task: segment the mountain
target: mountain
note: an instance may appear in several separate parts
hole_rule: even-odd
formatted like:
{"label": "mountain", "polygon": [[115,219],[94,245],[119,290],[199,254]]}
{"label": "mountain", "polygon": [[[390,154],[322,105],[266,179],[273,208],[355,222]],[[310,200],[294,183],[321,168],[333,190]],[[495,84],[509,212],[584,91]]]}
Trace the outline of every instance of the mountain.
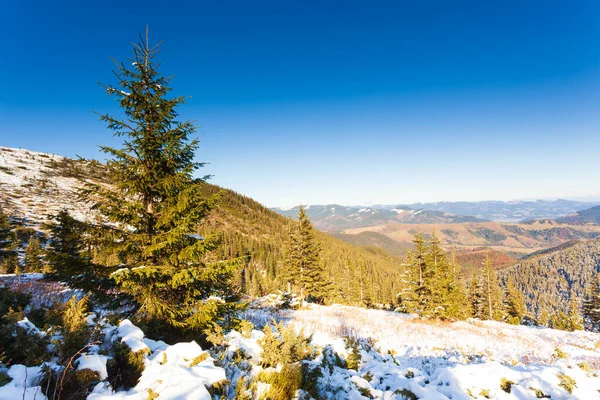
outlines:
{"label": "mountain", "polygon": [[[47,221],[50,214],[55,214],[62,209],[66,209],[77,219],[90,221],[95,215],[84,202],[78,201],[77,191],[86,180],[104,183],[104,166],[96,161],[74,160],[60,156],[19,149],[0,147],[0,203],[10,216],[29,226],[39,228]],[[222,235],[222,245],[218,254],[221,259],[244,257],[249,261],[239,278],[239,284],[244,286],[247,293],[260,295],[282,289],[283,282],[278,278],[283,267],[284,249],[288,236],[291,220],[268,209],[252,199],[229,190],[207,183],[202,186],[206,196],[219,193],[220,199],[217,207],[199,229],[201,235],[215,231]],[[400,260],[381,249],[375,251],[351,245],[321,232],[316,233],[322,248],[322,259],[333,288],[335,302],[359,304],[356,287],[360,286],[363,290],[362,300],[380,304],[394,302],[400,280]]]}
{"label": "mountain", "polygon": [[600,206],[596,206],[591,208],[582,210],[575,213],[576,214],[569,215],[556,219],[557,222],[562,222],[566,223],[579,224],[593,223],[596,224],[600,223]]}
{"label": "mountain", "polygon": [[569,247],[554,251],[527,259],[499,271],[499,276],[505,280],[510,278],[514,280],[518,288],[524,293],[527,307],[532,314],[539,317],[542,311],[546,311],[550,315],[557,311],[567,311],[570,299],[574,298],[581,307],[586,288],[591,279],[600,269],[600,239],[574,244]]}
{"label": "mountain", "polygon": [[[449,214],[444,212],[424,209],[415,209],[405,206],[399,206],[383,208],[373,207],[343,206],[336,204],[312,205],[306,207],[306,212],[315,226],[322,231],[337,232],[345,229],[349,229],[383,225],[394,222],[412,224],[452,223],[475,222],[483,222],[483,220],[474,217]],[[273,210],[287,217],[295,218],[298,213],[299,207],[288,209],[274,208]]]}
{"label": "mountain", "polygon": [[545,200],[527,201],[490,201],[468,202],[447,202],[417,203],[406,205],[412,208],[421,208],[455,214],[460,215],[468,215],[487,220],[502,222],[514,222],[531,219],[552,219],[575,213],[576,211],[596,205],[596,203],[560,199],[552,201]]}

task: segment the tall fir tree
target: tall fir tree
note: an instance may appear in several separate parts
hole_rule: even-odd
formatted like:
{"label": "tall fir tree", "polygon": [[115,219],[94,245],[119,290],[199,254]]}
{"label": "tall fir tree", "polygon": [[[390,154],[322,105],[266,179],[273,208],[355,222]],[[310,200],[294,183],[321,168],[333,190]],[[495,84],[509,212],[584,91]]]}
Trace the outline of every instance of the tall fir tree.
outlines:
{"label": "tall fir tree", "polygon": [[485,319],[501,321],[504,317],[503,293],[499,285],[496,274],[488,253],[486,256],[482,271],[483,275],[482,279],[483,283],[483,311]]}
{"label": "tall fir tree", "polygon": [[480,271],[475,271],[472,275],[468,287],[468,300],[470,309],[470,313],[473,318],[485,319],[484,302],[484,294],[482,280]]}
{"label": "tall fir tree", "polygon": [[25,272],[41,272],[43,267],[43,259],[42,261],[43,250],[42,250],[39,238],[36,234],[32,234],[29,239],[28,243],[25,249],[25,256],[24,260],[25,266]]}
{"label": "tall fir tree", "polygon": [[199,142],[191,137],[196,129],[192,122],[178,120],[177,107],[184,103],[184,96],[170,97],[170,80],[159,73],[156,60],[160,45],[149,47],[147,36],[133,48],[134,56],[128,64],[119,63],[114,75],[119,79],[116,87],[106,86],[106,92],[117,99],[124,115],[121,119],[105,114],[99,116],[118,137],[124,138],[121,149],[101,145],[101,150],[108,155],[108,179],[113,186],[89,183],[82,195],[102,217],[103,222],[92,227],[88,240],[97,253],[94,259],[122,267],[111,275],[122,291],[132,297],[137,305],[136,318],[144,322],[190,330],[204,330],[215,322],[226,325],[234,321],[234,313],[239,307],[239,288],[231,286],[232,277],[242,264],[242,260],[219,261],[212,255],[219,245],[219,235],[198,236],[198,229],[217,201],[219,195],[206,197],[202,193],[202,186],[208,177],[194,178],[193,173],[205,164],[194,161]]}
{"label": "tall fir tree", "polygon": [[522,319],[525,314],[526,309],[524,300],[523,293],[516,288],[515,283],[513,279],[509,279],[507,283],[506,292],[506,316],[507,322],[516,325],[520,324]]}
{"label": "tall fir tree", "polygon": [[597,332],[600,330],[600,286],[598,280],[598,273],[595,273],[591,279],[588,285],[582,309],[582,313],[585,321],[586,329]]}
{"label": "tall fir tree", "polygon": [[402,284],[402,290],[398,297],[399,306],[402,311],[422,315],[429,307],[428,302],[430,298],[430,289],[427,284],[429,272],[427,261],[427,250],[423,235],[416,233],[413,238],[413,244],[414,248],[408,251],[406,256],[405,271]]}
{"label": "tall fir tree", "polygon": [[300,291],[301,297],[305,297],[311,301],[322,302],[330,296],[331,287],[325,274],[324,267],[321,261],[320,252],[321,250],[316,238],[314,229],[303,207],[301,206],[298,213],[298,223],[291,226],[290,230],[289,239],[286,248],[286,256],[285,265],[286,271],[285,278],[290,285],[292,285]]}

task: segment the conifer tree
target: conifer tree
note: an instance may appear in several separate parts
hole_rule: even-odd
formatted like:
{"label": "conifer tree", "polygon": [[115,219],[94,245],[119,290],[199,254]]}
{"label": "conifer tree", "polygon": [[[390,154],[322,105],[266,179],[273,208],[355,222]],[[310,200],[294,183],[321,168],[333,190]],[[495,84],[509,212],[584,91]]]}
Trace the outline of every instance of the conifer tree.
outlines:
{"label": "conifer tree", "polygon": [[472,275],[468,287],[468,299],[470,310],[470,315],[474,318],[484,319],[484,297],[481,277],[480,276],[480,271],[475,271]]}
{"label": "conifer tree", "polygon": [[592,331],[598,331],[600,328],[600,286],[598,282],[598,275],[594,274],[588,285],[586,295],[583,305],[582,312],[585,322],[586,328]]}
{"label": "conifer tree", "polygon": [[323,266],[320,259],[320,246],[316,239],[314,229],[303,207],[301,205],[298,215],[298,223],[292,226],[290,232],[289,239],[287,244],[285,265],[287,281],[299,290],[301,297],[306,297],[311,301],[321,302],[327,298],[330,294],[331,289],[325,275]]}
{"label": "conifer tree", "polygon": [[486,254],[482,272],[483,274],[483,312],[486,319],[501,321],[504,316],[502,293],[498,284],[495,271],[488,254]]}
{"label": "conifer tree", "polygon": [[26,247],[25,252],[25,272],[40,272],[43,266],[41,256],[42,258],[42,250],[39,238],[35,233],[30,238]]}
{"label": "conifer tree", "polygon": [[118,64],[114,75],[119,79],[116,86],[106,86],[106,92],[117,99],[124,114],[122,119],[105,114],[99,116],[116,135],[124,139],[122,148],[100,147],[108,156],[108,178],[113,187],[89,183],[82,195],[108,224],[96,224],[90,231],[89,244],[94,246],[99,255],[96,259],[102,259],[123,267],[111,275],[122,291],[132,297],[138,306],[136,316],[140,320],[165,326],[202,330],[216,322],[226,324],[232,322],[232,312],[239,308],[238,298],[239,290],[231,285],[232,276],[240,267],[242,260],[221,261],[212,255],[219,245],[219,235],[198,236],[199,227],[217,201],[218,195],[207,197],[202,194],[202,186],[208,177],[194,178],[196,170],[205,165],[194,160],[199,141],[191,138],[196,129],[191,121],[179,121],[177,107],[184,103],[184,96],[170,97],[170,80],[159,73],[156,60],[160,45],[149,47],[147,37],[134,46],[134,56],[129,65]]}
{"label": "conifer tree", "polygon": [[406,258],[406,271],[404,276],[403,289],[399,296],[400,309],[409,313],[423,314],[428,308],[428,301],[430,298],[430,289],[427,284],[427,279],[429,274],[427,262],[427,252],[425,243],[422,235],[417,233],[413,238],[414,249],[408,250]]}
{"label": "conifer tree", "polygon": [[507,322],[512,324],[519,325],[525,313],[525,304],[522,292],[519,291],[516,287],[513,279],[509,279],[507,283],[506,294],[506,306]]}
{"label": "conifer tree", "polygon": [[576,299],[573,297],[571,297],[569,308],[569,312],[568,316],[569,322],[567,330],[572,331],[579,330],[583,330],[583,319],[580,314]]}

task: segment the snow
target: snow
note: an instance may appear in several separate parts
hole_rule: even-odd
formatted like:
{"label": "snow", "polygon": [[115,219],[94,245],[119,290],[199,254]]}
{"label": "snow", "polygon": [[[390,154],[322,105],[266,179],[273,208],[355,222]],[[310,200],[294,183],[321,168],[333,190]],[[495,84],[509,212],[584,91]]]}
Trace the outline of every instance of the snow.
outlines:
{"label": "snow", "polygon": [[12,380],[5,385],[0,387],[0,400],[12,400],[17,399],[34,400],[45,400],[46,398],[41,391],[39,384],[42,374],[42,366],[28,367],[19,364],[15,364],[10,367],[6,373]]}
{"label": "snow", "polygon": [[186,343],[179,343],[167,347],[163,350],[158,350],[146,358],[144,371],[136,386],[127,392],[113,392],[109,385],[98,385],[88,397],[89,400],[146,400],[150,392],[158,393],[160,398],[184,400],[212,400],[206,387],[226,379],[225,370],[214,365],[214,360],[209,356],[203,361],[195,364],[194,359],[204,353],[205,353],[197,343],[193,341]]}
{"label": "snow", "polygon": [[61,176],[50,164],[51,160],[60,164],[66,158],[57,155],[0,146],[0,191],[2,191],[8,213],[24,218],[25,222],[31,224],[36,224],[47,221],[47,215],[56,214],[62,209],[67,209],[74,218],[81,220],[90,220],[93,216],[88,205],[78,200],[76,193],[81,184],[77,178]]}
{"label": "snow", "polygon": [[77,370],[89,369],[98,373],[101,380],[105,380],[108,376],[106,365],[106,363],[109,357],[103,355],[95,354],[83,354],[76,360]]}
{"label": "snow", "polygon": [[139,328],[132,323],[129,319],[125,319],[120,323],[117,331],[118,333],[118,337],[121,338],[121,342],[125,343],[133,352],[144,351],[150,351],[149,347],[144,341],[144,332]]}
{"label": "snow", "polygon": [[[414,316],[386,311],[336,305],[330,306],[311,305],[297,310],[271,310],[271,317],[290,324],[312,335],[312,344],[347,358],[350,353],[343,337],[354,337],[361,345],[361,359],[358,371],[335,367],[331,372],[323,368],[324,375],[319,382],[325,399],[352,398],[364,398],[358,389],[369,392],[375,399],[399,399],[395,391],[408,390],[420,399],[458,400],[484,399],[486,395],[493,399],[536,399],[536,390],[554,399],[600,399],[600,380],[597,369],[600,364],[599,334],[580,331],[568,332],[536,327],[517,326],[491,321],[470,320],[456,323],[424,320]],[[260,363],[254,355],[260,356],[260,349],[253,342],[261,337],[253,332],[252,338],[245,338],[233,331],[225,337],[231,350],[244,349],[254,364]],[[256,323],[267,319],[265,309],[249,310],[246,316]],[[570,395],[561,384],[561,374],[571,377],[577,384]],[[567,354],[566,359],[556,358],[557,347]],[[579,366],[583,361],[594,368],[590,373]],[[323,353],[312,363],[322,366]],[[511,382],[507,387],[501,388],[502,382]],[[261,368],[255,364],[253,371]],[[233,366],[225,366],[229,372]]]}

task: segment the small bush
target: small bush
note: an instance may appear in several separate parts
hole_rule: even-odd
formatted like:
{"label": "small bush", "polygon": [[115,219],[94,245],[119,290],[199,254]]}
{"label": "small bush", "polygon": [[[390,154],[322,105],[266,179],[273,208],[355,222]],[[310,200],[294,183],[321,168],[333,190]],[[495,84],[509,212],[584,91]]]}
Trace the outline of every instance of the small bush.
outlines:
{"label": "small bush", "polygon": [[50,399],[85,400],[93,388],[100,380],[98,373],[89,369],[77,370],[71,364],[68,368],[56,371],[49,368],[45,368],[43,377],[40,385],[44,394]]}
{"label": "small bush", "polygon": [[350,351],[346,361],[347,363],[347,368],[353,370],[358,371],[360,365],[361,357],[360,348],[361,348],[360,344],[358,340],[349,336],[347,336],[344,338],[346,346]]}
{"label": "small bush", "polygon": [[566,359],[567,357],[567,353],[566,353],[559,348],[556,348],[554,353],[554,357],[560,359]]}
{"label": "small bush", "polygon": [[136,385],[144,369],[144,357],[148,351],[142,351],[134,352],[124,343],[118,342],[113,345],[114,355],[107,363],[108,378],[113,388],[128,390]]}
{"label": "small bush", "polygon": [[507,393],[511,393],[512,385],[514,385],[516,383],[505,378],[502,378],[500,383],[500,387],[503,391]]}
{"label": "small bush", "polygon": [[414,372],[409,370],[409,371],[406,372],[405,376],[407,379],[411,379],[415,377]]}
{"label": "small bush", "polygon": [[211,327],[208,328],[203,332],[207,335],[206,340],[216,346],[222,346],[224,343],[224,337],[223,328],[219,325],[213,322]]}
{"label": "small bush", "polygon": [[250,338],[251,336],[252,331],[254,328],[254,324],[253,326],[252,322],[246,320],[242,320],[240,324],[240,331],[243,337],[246,338]]}
{"label": "small bush", "polygon": [[401,389],[396,389],[398,390],[394,391],[394,395],[395,394],[403,397],[400,398],[407,400],[418,400],[418,397],[411,391],[405,388]]}
{"label": "small bush", "polygon": [[546,395],[542,390],[535,388],[530,388],[530,390],[532,390],[536,396],[536,398],[551,398],[551,396],[550,395]]}
{"label": "small bush", "polygon": [[[192,367],[193,367],[204,361],[208,359],[209,355],[209,353],[207,352],[203,352],[192,360],[189,366]],[[166,358],[166,354],[165,352],[165,356]]]}
{"label": "small bush", "polygon": [[592,369],[590,365],[585,361],[582,362],[578,364],[578,366],[581,369],[586,372],[592,372]]}
{"label": "small bush", "polygon": [[24,318],[22,313],[12,311],[0,319],[0,361],[9,366],[13,364],[23,364],[27,366],[33,366],[38,365],[45,361],[49,361],[50,355],[47,350],[48,339],[28,332],[16,323]]}
{"label": "small bush", "polygon": [[569,376],[565,374],[560,373],[559,375],[558,373],[559,382],[560,380],[559,386],[564,389],[569,393],[571,394],[576,387],[577,387],[576,382],[574,379]]}
{"label": "small bush", "polygon": [[248,382],[246,377],[245,376],[241,376],[237,381],[235,389],[235,396],[234,398],[238,400],[252,400],[252,396],[251,392],[248,388]]}
{"label": "small bush", "polygon": [[12,378],[10,378],[6,372],[0,372],[0,387],[4,386],[12,380]]}
{"label": "small bush", "polygon": [[346,361],[335,352],[331,346],[326,346],[323,350],[323,358],[321,364],[322,368],[326,368],[331,375],[333,373],[334,367],[338,367],[346,370]]}
{"label": "small bush", "polygon": [[275,323],[272,329],[268,324],[263,330],[265,337],[258,342],[262,348],[261,358],[263,367],[273,367],[279,364],[288,364],[307,359],[313,356],[315,352],[314,347],[310,345],[311,337],[304,336],[302,331],[297,334],[292,326],[285,327],[280,323]]}
{"label": "small bush", "polygon": [[480,395],[488,399],[490,399],[490,393],[488,389],[483,389],[480,391]]}
{"label": "small bush", "polygon": [[262,371],[257,376],[257,380],[271,385],[266,395],[266,398],[272,400],[288,400],[294,398],[297,390],[301,388],[303,380],[302,371],[302,367],[300,363],[284,364],[280,372],[272,372]]}

